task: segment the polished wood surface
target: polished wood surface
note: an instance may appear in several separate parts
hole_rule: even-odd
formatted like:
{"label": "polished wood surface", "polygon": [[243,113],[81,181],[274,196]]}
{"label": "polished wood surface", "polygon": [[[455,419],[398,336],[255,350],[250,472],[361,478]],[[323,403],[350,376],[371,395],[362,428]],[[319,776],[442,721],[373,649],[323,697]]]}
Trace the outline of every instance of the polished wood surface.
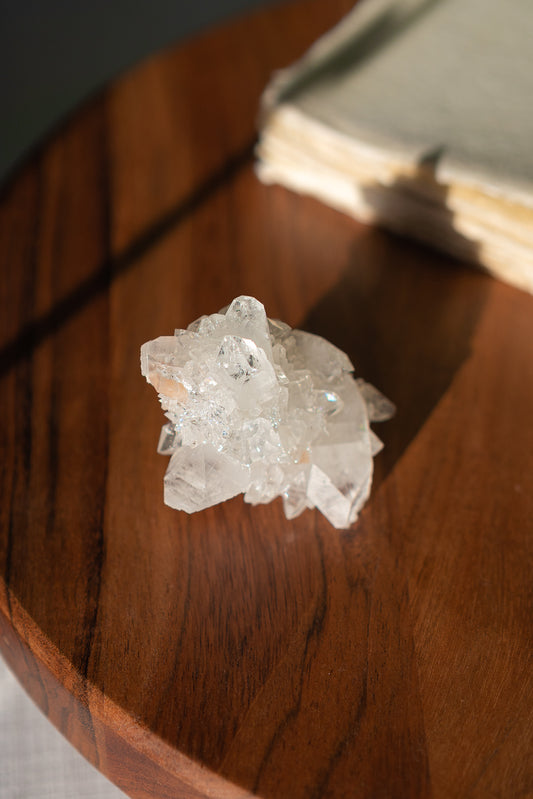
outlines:
{"label": "polished wood surface", "polygon": [[[260,184],[254,176],[252,150],[258,98],[272,70],[290,62],[349,8],[349,2],[308,0],[260,12],[160,55],[118,80],[56,132],[4,188],[0,212],[1,440],[0,649],[36,703],[83,754],[133,797],[266,797],[273,799],[364,797],[523,797],[533,795],[531,635],[531,535],[533,531],[533,298],[426,249],[361,225],[310,200]],[[348,351],[361,374],[398,403],[397,417],[377,430],[387,445],[377,458],[374,492],[356,527],[340,533],[315,511],[287,523],[279,501],[252,509],[239,498],[190,517],[162,503],[162,482],[167,460],[154,451],[163,417],[154,393],[139,374],[139,345],[220,307],[242,292],[260,297],[270,315],[323,335]]]}

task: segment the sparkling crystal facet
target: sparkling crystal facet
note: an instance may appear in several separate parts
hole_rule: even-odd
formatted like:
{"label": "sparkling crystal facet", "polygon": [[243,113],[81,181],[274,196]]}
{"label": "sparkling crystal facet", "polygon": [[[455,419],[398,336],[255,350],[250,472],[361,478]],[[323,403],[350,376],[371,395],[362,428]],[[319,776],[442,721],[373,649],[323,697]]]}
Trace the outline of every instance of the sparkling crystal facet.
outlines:
{"label": "sparkling crystal facet", "polygon": [[345,528],[354,522],[370,491],[374,456],[383,446],[368,424],[392,417],[395,406],[371,385],[360,379],[353,380],[353,367],[347,355],[321,337],[288,327],[284,322],[267,319],[263,305],[253,297],[241,296],[220,312],[196,320],[185,330],[176,330],[174,336],[162,336],[141,347],[141,372],[156,390],[169,422],[163,426],[157,452],[171,456],[165,479],[165,503],[191,513],[244,493],[244,500],[253,504],[266,503],[281,495],[286,518],[293,519],[309,507],[317,507],[337,528]]}

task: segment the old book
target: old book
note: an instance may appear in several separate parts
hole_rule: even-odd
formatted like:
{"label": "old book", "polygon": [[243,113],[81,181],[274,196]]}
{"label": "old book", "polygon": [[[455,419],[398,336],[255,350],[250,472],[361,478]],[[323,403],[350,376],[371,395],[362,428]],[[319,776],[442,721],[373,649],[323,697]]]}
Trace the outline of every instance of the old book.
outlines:
{"label": "old book", "polygon": [[533,39],[533,7],[528,0],[380,0],[362,0],[343,21],[323,37],[297,63],[275,75],[263,96],[258,171],[263,182],[278,182],[300,192],[311,194],[363,221],[376,222],[429,243],[487,269],[495,275],[523,289],[533,291],[533,71],[530,52]]}

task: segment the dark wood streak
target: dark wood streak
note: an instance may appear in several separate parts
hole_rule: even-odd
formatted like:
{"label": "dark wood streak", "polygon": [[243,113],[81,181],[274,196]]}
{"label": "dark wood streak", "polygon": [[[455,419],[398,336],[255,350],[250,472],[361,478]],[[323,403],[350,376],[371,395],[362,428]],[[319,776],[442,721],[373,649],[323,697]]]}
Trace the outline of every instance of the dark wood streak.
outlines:
{"label": "dark wood streak", "polygon": [[[91,536],[87,550],[85,575],[86,583],[85,595],[86,601],[81,629],[83,634],[77,643],[73,663],[80,675],[87,680],[96,665],[90,662],[99,655],[94,651],[94,644],[97,633],[101,591],[106,557],[106,514],[110,431],[109,426],[109,395],[110,375],[109,360],[104,360],[105,368],[99,379],[105,388],[101,403],[104,409],[101,433],[103,440],[104,455],[102,459],[103,465],[93,492],[94,513],[90,532]],[[108,133],[107,103],[104,102],[97,145],[99,161],[99,183],[102,211],[102,249],[104,256],[104,263],[100,270],[107,273],[107,278],[102,278],[102,326],[105,330],[103,337],[103,349],[110,353],[112,345],[110,325],[110,290],[113,278],[113,263],[111,257],[111,243],[112,215],[110,178],[111,172]],[[81,715],[91,741],[96,767],[100,768],[100,755],[95,728],[89,706],[89,697],[87,692],[82,701],[82,706],[87,709]],[[126,261],[121,268],[126,269]]]}
{"label": "dark wood streak", "polygon": [[[15,392],[17,399],[17,413],[15,421],[15,435],[20,442],[17,455],[21,462],[12,472],[12,483],[5,563],[4,580],[7,588],[6,596],[11,620],[12,614],[9,589],[11,574],[14,530],[15,524],[13,516],[15,508],[20,507],[16,501],[16,493],[19,480],[26,480],[26,494],[31,467],[32,442],[30,421],[32,409],[32,382],[31,378],[32,364],[31,360],[21,364],[14,375],[15,384]],[[36,177],[37,191],[36,207],[34,217],[33,232],[28,260],[23,273],[23,280],[18,317],[24,319],[27,315],[27,310],[32,307],[33,293],[36,277],[36,266],[39,234],[41,222],[40,209],[42,200],[41,193],[43,177],[40,169]]]}
{"label": "dark wood streak", "polygon": [[166,707],[172,696],[174,685],[174,679],[173,675],[177,672],[180,662],[183,656],[183,641],[185,633],[185,621],[188,616],[188,611],[191,599],[191,581],[193,571],[191,567],[192,548],[191,541],[190,525],[187,523],[187,555],[188,559],[187,580],[185,591],[185,596],[183,606],[183,612],[184,622],[181,627],[175,648],[174,661],[172,669],[166,686],[163,687],[161,701],[155,719],[156,726],[157,725],[161,711]]}
{"label": "dark wood streak", "polygon": [[306,665],[312,657],[310,650],[312,643],[318,645],[327,609],[327,585],[322,542],[315,524],[314,537],[321,555],[319,562],[321,570],[321,588],[318,601],[305,635],[305,640],[300,659],[298,670],[300,676],[298,682],[298,690],[291,706],[279,723],[264,753],[253,788],[254,793],[260,793],[262,775],[271,758],[272,753],[283,737],[290,724],[298,717],[302,704],[303,681],[306,673]]}
{"label": "dark wood streak", "polygon": [[[95,509],[93,525],[93,542],[88,554],[87,565],[87,604],[84,616],[83,629],[87,631],[82,651],[76,663],[78,670],[87,679],[89,675],[89,667],[94,637],[96,633],[102,577],[105,561],[105,544],[107,484],[109,453],[109,393],[110,375],[109,362],[106,362],[105,371],[100,379],[107,389],[102,403],[105,407],[104,422],[102,434],[105,442],[105,454],[99,484],[95,491],[94,503]],[[105,287],[105,307],[103,312],[105,329],[104,346],[108,353],[112,346],[110,331],[109,293],[113,278],[112,263],[109,259],[111,248],[111,194],[110,177],[111,173],[108,134],[108,125],[107,114],[104,114],[101,124],[100,140],[99,144],[101,197],[103,213],[102,248],[106,259],[102,269],[107,271],[107,279]]]}
{"label": "dark wood streak", "polygon": [[0,377],[10,371],[17,362],[27,357],[37,345],[57,332],[67,322],[74,317],[97,297],[109,290],[110,274],[114,280],[122,273],[138,264],[143,255],[151,250],[161,238],[168,234],[199,207],[247,164],[250,163],[256,139],[252,143],[226,160],[220,169],[216,170],[209,178],[194,189],[191,194],[150,225],[148,229],[144,231],[118,256],[104,262],[95,273],[86,278],[49,311],[40,317],[27,323],[13,340],[9,341],[0,350]]}
{"label": "dark wood streak", "polygon": [[[32,461],[32,431],[31,420],[34,409],[33,396],[33,359],[29,358],[18,364],[14,373],[16,404],[16,413],[14,421],[14,434],[18,442],[17,459],[13,469],[9,519],[7,529],[4,577],[6,605],[8,616],[15,628],[17,624],[12,605],[11,588],[15,530],[20,530],[20,515],[27,513],[29,504]],[[36,195],[33,232],[26,267],[22,274],[23,278],[18,315],[21,319],[26,319],[34,303],[39,245],[42,226],[42,197],[44,176],[40,162],[36,170]],[[28,673],[33,674],[36,682],[39,686],[39,704],[46,715],[49,711],[49,698],[32,650],[20,645],[19,652]],[[22,637],[27,640],[27,630],[22,626]],[[19,518],[16,523],[14,516],[16,511]]]}
{"label": "dark wood streak", "polygon": [[319,782],[316,785],[310,799],[319,799],[325,795],[330,779],[340,761],[348,749],[356,742],[359,729],[367,709],[367,692],[368,688],[367,679],[368,660],[367,667],[364,674],[363,683],[363,690],[352,716],[350,717],[348,730],[346,734],[340,738],[336,749],[330,758],[329,765]]}

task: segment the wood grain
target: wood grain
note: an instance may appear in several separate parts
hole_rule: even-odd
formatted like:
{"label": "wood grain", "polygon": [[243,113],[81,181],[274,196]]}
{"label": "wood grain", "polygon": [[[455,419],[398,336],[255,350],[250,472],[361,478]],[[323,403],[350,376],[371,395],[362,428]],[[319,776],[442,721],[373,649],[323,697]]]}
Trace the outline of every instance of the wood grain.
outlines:
{"label": "wood grain", "polygon": [[[33,699],[79,750],[133,797],[261,797],[276,799],[533,796],[531,636],[531,536],[533,529],[533,298],[420,247],[362,226],[307,199],[258,184],[252,169],[252,152],[258,97],[272,70],[290,62],[349,8],[349,2],[305,0],[260,12],[155,57],[118,80],[48,139],[3,191],[0,213],[0,382],[0,649]],[[387,446],[377,459],[374,492],[356,527],[341,533],[312,511],[289,524],[278,502],[252,509],[239,498],[190,517],[162,505],[162,480],[167,461],[154,451],[163,414],[139,370],[140,343],[216,310],[241,292],[261,297],[269,314],[326,336],[351,353],[360,374],[382,388],[398,405],[397,417],[379,430]]]}

